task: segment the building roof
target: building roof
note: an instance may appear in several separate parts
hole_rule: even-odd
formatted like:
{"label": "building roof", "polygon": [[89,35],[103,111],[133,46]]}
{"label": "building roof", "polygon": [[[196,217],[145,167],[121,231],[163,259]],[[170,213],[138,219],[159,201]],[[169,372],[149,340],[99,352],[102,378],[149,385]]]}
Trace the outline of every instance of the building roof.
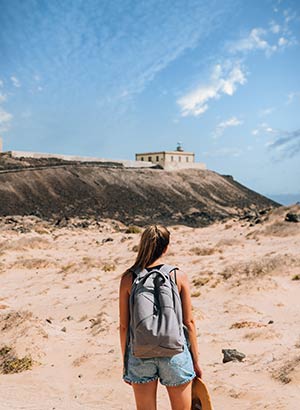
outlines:
{"label": "building roof", "polygon": [[143,156],[151,155],[165,154],[188,155],[196,155],[192,152],[182,151],[178,151],[177,150],[173,151],[165,151],[149,152],[137,153],[134,155],[145,155]]}

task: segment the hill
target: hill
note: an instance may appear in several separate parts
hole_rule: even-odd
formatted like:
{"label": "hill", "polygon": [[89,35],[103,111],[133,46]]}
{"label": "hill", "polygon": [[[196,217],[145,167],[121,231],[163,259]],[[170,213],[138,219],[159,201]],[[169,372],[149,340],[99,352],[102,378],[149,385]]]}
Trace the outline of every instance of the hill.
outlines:
{"label": "hill", "polygon": [[18,164],[10,165],[8,170],[3,164],[0,173],[0,215],[35,215],[46,219],[78,217],[93,218],[108,218],[118,220],[124,223],[142,225],[151,222],[170,224],[183,224],[191,226],[205,226],[217,220],[227,219],[228,217],[250,215],[259,217],[259,210],[278,206],[279,204],[241,185],[230,176],[223,176],[210,170],[195,170],[167,171],[159,169],[136,169],[122,168],[92,164],[56,164],[50,165],[31,162],[29,168],[23,168]]}

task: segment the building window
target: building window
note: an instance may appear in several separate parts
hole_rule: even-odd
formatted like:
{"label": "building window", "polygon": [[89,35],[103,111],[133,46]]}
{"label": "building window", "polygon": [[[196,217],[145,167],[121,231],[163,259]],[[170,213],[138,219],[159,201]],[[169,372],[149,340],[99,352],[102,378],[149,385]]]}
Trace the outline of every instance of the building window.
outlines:
{"label": "building window", "polygon": [[171,160],[173,163],[174,158],[175,157],[171,156]]}
{"label": "building window", "polygon": [[181,162],[181,156],[178,157],[179,162]]}
{"label": "building window", "polygon": [[156,161],[159,162],[159,156],[156,156]]}
{"label": "building window", "polygon": [[149,163],[150,162],[152,162],[152,157],[150,155],[148,158]]}
{"label": "building window", "polygon": [[189,157],[186,157],[186,162],[189,162]]}
{"label": "building window", "polygon": [[144,157],[141,157],[141,161],[144,161]]}

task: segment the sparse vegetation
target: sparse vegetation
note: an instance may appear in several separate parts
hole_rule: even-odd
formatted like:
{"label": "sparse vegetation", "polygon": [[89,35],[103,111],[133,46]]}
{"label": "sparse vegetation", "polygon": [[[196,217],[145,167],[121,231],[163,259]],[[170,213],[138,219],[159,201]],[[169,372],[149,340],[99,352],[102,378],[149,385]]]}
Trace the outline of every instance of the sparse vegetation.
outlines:
{"label": "sparse vegetation", "polygon": [[206,248],[194,247],[190,249],[190,252],[198,256],[204,256],[211,255],[219,250],[215,249],[216,248]]}
{"label": "sparse vegetation", "polygon": [[206,284],[210,281],[210,278],[208,277],[201,277],[197,278],[194,278],[192,282],[195,287],[200,287],[205,285]]}
{"label": "sparse vegetation", "polygon": [[102,270],[105,272],[108,272],[115,271],[116,267],[115,264],[106,263],[102,266]]}
{"label": "sparse vegetation", "polygon": [[125,233],[130,234],[137,234],[141,233],[141,228],[138,227],[133,225],[130,225],[130,227],[129,225],[125,231]]}
{"label": "sparse vegetation", "polygon": [[281,256],[268,257],[264,257],[261,259],[248,262],[243,262],[234,264],[226,267],[220,274],[224,279],[228,279],[232,276],[249,278],[263,276],[269,274],[274,271],[281,268],[289,266],[300,266],[300,260],[294,258],[287,255],[284,256],[280,255]]}
{"label": "sparse vegetation", "polygon": [[7,374],[18,373],[27,370],[31,369],[33,365],[33,360],[30,355],[27,355],[22,358],[18,358],[11,347],[4,345],[0,350],[0,372],[3,374]]}

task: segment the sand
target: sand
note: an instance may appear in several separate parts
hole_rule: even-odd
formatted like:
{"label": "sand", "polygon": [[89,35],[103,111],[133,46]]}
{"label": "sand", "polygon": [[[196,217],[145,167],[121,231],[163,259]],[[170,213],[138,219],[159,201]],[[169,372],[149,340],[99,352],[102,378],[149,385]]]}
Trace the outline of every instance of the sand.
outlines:
{"label": "sand", "polygon": [[[63,410],[135,409],[132,388],[123,382],[118,333],[118,290],[120,275],[135,259],[139,233],[125,233],[126,227],[120,223],[107,220],[97,226],[82,228],[60,228],[37,222],[31,229],[12,229],[8,223],[0,227],[0,327],[1,331],[0,348],[10,346],[17,357],[30,356],[33,360],[33,368],[18,373],[0,374],[0,410]],[[285,222],[284,217],[288,209],[283,207],[274,211],[266,222],[252,226],[245,222],[233,220],[203,228],[171,226],[171,246],[164,262],[179,266],[189,276],[203,372],[216,410],[253,410],[266,409],[299,410],[300,393],[300,280],[295,280],[300,273],[300,223]],[[247,356],[242,362],[222,363],[224,348],[236,349]],[[165,410],[170,408],[165,390],[160,386],[158,394],[158,409]]]}

